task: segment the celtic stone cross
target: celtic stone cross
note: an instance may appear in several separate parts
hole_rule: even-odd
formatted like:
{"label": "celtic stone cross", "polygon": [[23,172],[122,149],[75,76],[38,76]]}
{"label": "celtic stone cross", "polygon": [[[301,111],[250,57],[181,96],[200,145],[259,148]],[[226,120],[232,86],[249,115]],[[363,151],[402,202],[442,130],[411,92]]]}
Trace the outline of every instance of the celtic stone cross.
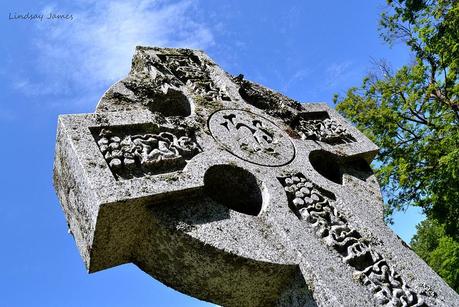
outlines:
{"label": "celtic stone cross", "polygon": [[378,148],[325,104],[301,104],[269,89],[226,73],[200,50],[137,47],[129,76],[111,87],[101,99],[94,114],[64,115],[59,117],[54,173],[55,186],[70,228],[89,272],[94,272],[129,262],[174,289],[204,300],[227,306],[457,306],[459,297],[383,223],[382,200],[379,186],[369,166]]}

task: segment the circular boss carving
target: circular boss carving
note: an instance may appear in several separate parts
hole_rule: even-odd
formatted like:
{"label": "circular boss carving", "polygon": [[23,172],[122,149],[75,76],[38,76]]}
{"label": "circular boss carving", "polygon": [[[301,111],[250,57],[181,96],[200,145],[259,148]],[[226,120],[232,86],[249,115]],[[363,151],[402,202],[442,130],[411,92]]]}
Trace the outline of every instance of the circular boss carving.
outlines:
{"label": "circular boss carving", "polygon": [[279,166],[284,165],[292,161],[295,155],[295,149],[287,134],[272,122],[265,118],[247,111],[232,109],[225,109],[213,113],[209,119],[208,124],[213,137],[227,150],[234,155],[244,160],[255,164],[269,166]]}

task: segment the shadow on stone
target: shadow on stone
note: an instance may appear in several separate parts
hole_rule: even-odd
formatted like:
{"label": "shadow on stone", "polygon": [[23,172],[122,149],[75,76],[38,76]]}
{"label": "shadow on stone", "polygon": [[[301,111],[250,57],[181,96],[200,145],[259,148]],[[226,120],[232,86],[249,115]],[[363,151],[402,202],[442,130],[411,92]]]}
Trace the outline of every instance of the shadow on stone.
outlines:
{"label": "shadow on stone", "polygon": [[149,206],[149,211],[156,216],[161,215],[161,218],[168,222],[163,223],[168,224],[168,228],[193,228],[193,225],[201,225],[211,223],[217,221],[225,220],[230,218],[229,212],[229,208],[217,201],[205,195],[195,196],[190,195],[189,197],[166,202],[159,204],[153,204]]}
{"label": "shadow on stone", "polygon": [[317,307],[317,305],[314,301],[311,290],[309,289],[301,272],[299,267],[295,273],[295,274],[290,282],[277,301],[275,306],[280,307],[300,306],[309,307]]}
{"label": "shadow on stone", "polygon": [[318,150],[310,152],[309,156],[309,160],[314,169],[321,175],[327,179],[338,184],[343,184],[343,174],[347,174],[363,181],[366,181],[373,173],[372,169],[364,159],[359,157],[341,157],[323,150]]}
{"label": "shadow on stone", "polygon": [[231,209],[242,213],[255,216],[258,215],[262,207],[262,194],[257,179],[250,172],[238,167],[230,165],[218,165],[210,167],[204,177],[205,192],[209,197]]}
{"label": "shadow on stone", "polygon": [[347,174],[363,181],[367,181],[369,177],[373,175],[373,172],[370,166],[367,161],[366,161],[362,158],[356,158],[351,160],[347,160],[342,166],[342,172],[343,174]]}
{"label": "shadow on stone", "polygon": [[311,164],[316,171],[321,175],[329,180],[338,184],[342,184],[342,175],[340,163],[335,155],[329,152],[321,150],[312,151],[309,155],[309,159]]}
{"label": "shadow on stone", "polygon": [[183,92],[177,89],[172,88],[168,88],[166,93],[156,93],[152,103],[148,103],[148,109],[152,112],[158,112],[166,116],[187,116],[191,115],[191,108],[190,103],[188,99]]}

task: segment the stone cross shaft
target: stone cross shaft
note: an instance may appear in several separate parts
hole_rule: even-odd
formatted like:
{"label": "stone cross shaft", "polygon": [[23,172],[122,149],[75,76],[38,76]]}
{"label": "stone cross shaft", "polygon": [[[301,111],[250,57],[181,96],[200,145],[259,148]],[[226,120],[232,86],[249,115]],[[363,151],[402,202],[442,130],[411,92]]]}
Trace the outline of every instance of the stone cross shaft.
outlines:
{"label": "stone cross shaft", "polygon": [[259,85],[226,73],[200,50],[137,47],[129,75],[112,86],[103,96],[93,114],[63,115],[59,117],[54,172],[55,187],[72,233],[89,273],[132,262],[148,274],[177,290],[203,300],[226,306],[459,306],[459,297],[383,223],[382,200],[379,186],[369,166],[377,151],[376,146],[332,109],[321,103],[302,104]]}

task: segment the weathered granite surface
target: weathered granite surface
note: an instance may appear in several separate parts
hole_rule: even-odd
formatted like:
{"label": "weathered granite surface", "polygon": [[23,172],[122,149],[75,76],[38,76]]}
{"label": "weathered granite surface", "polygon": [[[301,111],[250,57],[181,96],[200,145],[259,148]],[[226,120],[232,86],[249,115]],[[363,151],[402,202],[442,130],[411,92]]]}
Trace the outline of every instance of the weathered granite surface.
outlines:
{"label": "weathered granite surface", "polygon": [[194,50],[138,47],[128,76],[111,87],[101,99],[94,114],[65,115],[59,116],[54,173],[54,183],[71,231],[90,273],[129,262],[171,287],[200,299],[228,306],[459,306],[459,297],[383,223],[382,202],[379,186],[369,166],[378,148],[327,105],[319,103],[302,104],[238,76],[233,77],[223,71],[204,52]]}

